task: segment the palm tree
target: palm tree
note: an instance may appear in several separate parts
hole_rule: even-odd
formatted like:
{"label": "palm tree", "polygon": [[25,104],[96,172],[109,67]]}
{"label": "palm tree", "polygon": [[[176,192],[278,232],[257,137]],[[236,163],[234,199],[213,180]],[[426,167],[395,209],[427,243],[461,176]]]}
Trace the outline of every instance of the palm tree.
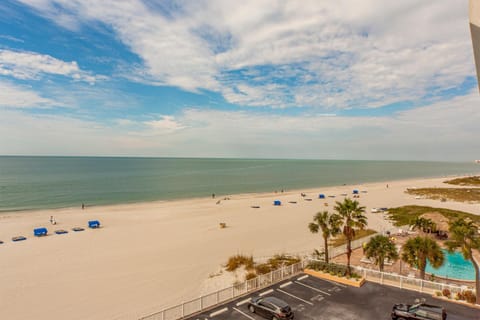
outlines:
{"label": "palm tree", "polygon": [[443,265],[444,259],[444,254],[440,247],[435,240],[425,236],[425,237],[418,236],[408,240],[403,247],[401,259],[410,265],[410,266],[415,267],[420,270],[420,278],[423,279],[425,278],[425,270],[428,259],[433,268],[438,268]]}
{"label": "palm tree", "polygon": [[474,259],[472,250],[475,249],[480,250],[480,236],[478,232],[479,228],[471,221],[466,221],[462,219],[458,219],[451,223],[450,224],[449,228],[451,240],[447,241],[446,243],[448,247],[449,251],[453,251],[457,248],[460,248],[464,258],[471,261],[475,268],[476,284],[476,303],[480,305],[480,277],[479,266],[475,259]]}
{"label": "palm tree", "polygon": [[325,262],[329,263],[328,246],[328,239],[331,237],[336,235],[340,233],[340,228],[341,222],[340,217],[336,214],[330,214],[327,210],[322,212],[318,212],[313,218],[314,222],[311,222],[308,226],[309,230],[313,233],[317,233],[321,230],[324,241]]}
{"label": "palm tree", "polygon": [[421,217],[417,217],[411,224],[411,226],[415,229],[417,229],[424,233],[430,233],[436,231],[436,223],[431,220],[432,219],[428,219]]}
{"label": "palm tree", "polygon": [[386,259],[393,262],[399,259],[399,255],[394,243],[390,241],[389,237],[381,235],[377,235],[370,239],[370,241],[366,244],[365,249],[365,254],[368,259],[374,258],[374,263],[379,266],[379,270],[383,271],[384,267],[384,263]]}
{"label": "palm tree", "polygon": [[359,229],[364,229],[367,224],[367,218],[363,215],[365,212],[365,207],[359,205],[358,201],[345,198],[343,203],[337,201],[334,209],[342,219],[343,229],[343,234],[347,241],[347,271],[346,275],[350,276],[351,272],[350,267],[350,260],[352,251],[351,247],[351,243],[355,236],[355,231]]}

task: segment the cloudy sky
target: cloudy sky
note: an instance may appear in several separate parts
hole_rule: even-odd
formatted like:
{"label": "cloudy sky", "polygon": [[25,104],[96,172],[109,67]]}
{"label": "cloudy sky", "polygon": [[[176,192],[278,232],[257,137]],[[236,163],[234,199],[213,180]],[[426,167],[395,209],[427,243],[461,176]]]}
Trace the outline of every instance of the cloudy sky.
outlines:
{"label": "cloudy sky", "polygon": [[468,161],[480,158],[480,104],[468,20],[468,1],[434,0],[290,1],[256,0],[251,1],[203,0],[182,1],[102,0],[1,0],[0,5],[0,154],[39,155],[79,155],[288,158],[343,159],[451,160]]}

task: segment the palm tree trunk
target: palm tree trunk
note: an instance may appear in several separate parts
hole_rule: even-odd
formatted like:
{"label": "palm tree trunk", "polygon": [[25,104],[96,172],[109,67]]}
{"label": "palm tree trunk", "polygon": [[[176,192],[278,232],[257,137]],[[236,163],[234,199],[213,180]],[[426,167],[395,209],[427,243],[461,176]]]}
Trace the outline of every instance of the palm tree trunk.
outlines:
{"label": "palm tree trunk", "polygon": [[329,263],[328,245],[328,238],[326,237],[324,237],[324,254],[325,262],[328,263]]}
{"label": "palm tree trunk", "polygon": [[480,278],[479,265],[471,253],[471,260],[474,266],[475,270],[476,289],[476,304],[479,304],[480,306]]}
{"label": "palm tree trunk", "polygon": [[347,277],[350,277],[351,274],[350,269],[350,260],[352,251],[351,246],[351,240],[349,239],[347,239],[347,269],[346,273]]}

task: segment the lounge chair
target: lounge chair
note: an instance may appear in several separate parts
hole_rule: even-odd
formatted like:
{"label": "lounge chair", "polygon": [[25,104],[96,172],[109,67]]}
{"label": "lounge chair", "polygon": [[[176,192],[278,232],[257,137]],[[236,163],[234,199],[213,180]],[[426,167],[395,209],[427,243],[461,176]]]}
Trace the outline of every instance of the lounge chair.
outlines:
{"label": "lounge chair", "polygon": [[59,229],[61,230],[56,230],[55,233],[58,234],[65,234],[69,232],[67,230]]}
{"label": "lounge chair", "polygon": [[99,228],[100,226],[100,222],[97,220],[91,220],[93,221],[88,221],[88,227],[93,229],[94,228]]}
{"label": "lounge chair", "polygon": [[27,238],[23,236],[16,236],[12,238],[12,242],[13,240],[14,242],[26,240]]}
{"label": "lounge chair", "polygon": [[297,201],[290,201],[287,203],[296,204],[297,204]]}
{"label": "lounge chair", "polygon": [[251,207],[251,208],[255,208],[256,209],[260,208],[260,206],[256,205],[252,206]]}
{"label": "lounge chair", "polygon": [[0,240],[0,244],[3,244],[4,242]]}
{"label": "lounge chair", "polygon": [[43,227],[39,228],[35,228],[34,231],[34,236],[38,237],[42,236],[46,236],[48,232],[47,228]]}
{"label": "lounge chair", "polygon": [[75,227],[71,229],[76,232],[84,231],[86,229],[79,227]]}
{"label": "lounge chair", "polygon": [[312,201],[312,199],[310,198],[307,198],[303,200],[307,201]]}

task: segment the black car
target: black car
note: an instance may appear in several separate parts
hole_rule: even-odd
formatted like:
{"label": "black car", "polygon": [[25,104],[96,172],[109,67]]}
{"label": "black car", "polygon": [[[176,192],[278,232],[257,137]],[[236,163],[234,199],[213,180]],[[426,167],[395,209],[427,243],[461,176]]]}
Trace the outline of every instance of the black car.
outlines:
{"label": "black car", "polygon": [[275,297],[255,297],[257,298],[252,298],[248,306],[249,310],[253,313],[256,313],[268,319],[276,320],[285,319],[294,319],[294,315],[289,305],[284,301]]}
{"label": "black car", "polygon": [[414,305],[402,304],[396,304],[393,306],[391,316],[393,320],[405,320],[409,319],[430,320],[446,320],[447,316],[446,310],[442,307],[430,305],[423,303],[419,303]]}

